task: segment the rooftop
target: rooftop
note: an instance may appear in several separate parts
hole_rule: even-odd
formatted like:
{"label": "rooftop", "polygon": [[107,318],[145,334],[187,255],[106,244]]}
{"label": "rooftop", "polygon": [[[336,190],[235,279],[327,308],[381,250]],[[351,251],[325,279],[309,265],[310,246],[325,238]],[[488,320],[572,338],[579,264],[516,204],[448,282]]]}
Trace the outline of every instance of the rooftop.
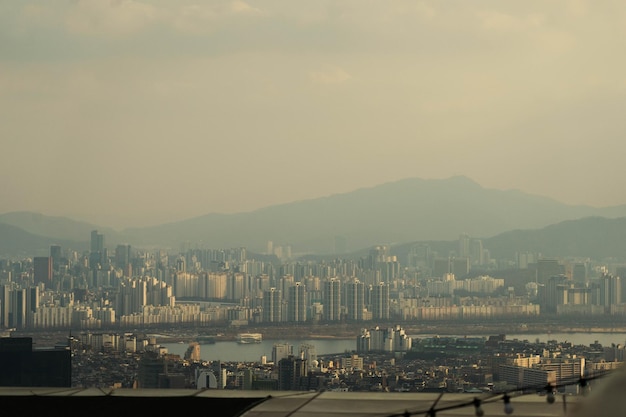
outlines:
{"label": "rooftop", "polygon": [[[84,389],[60,388],[23,388],[1,387],[0,394],[5,409],[20,410],[28,415],[40,415],[49,414],[51,410],[63,410],[63,416],[84,415],[86,408],[91,416],[108,416],[118,414],[120,409],[127,407],[140,407],[144,414],[161,413],[165,407],[169,410],[219,410],[219,416],[264,417],[310,417],[318,415],[328,417],[368,416],[389,417],[396,416],[427,415],[431,407],[435,408],[437,417],[454,416],[476,416],[473,402],[476,394],[402,393],[351,392],[250,391],[174,389],[125,389],[103,390],[95,388]],[[562,395],[554,404],[547,404],[545,396],[531,394],[511,398],[515,417],[562,417],[568,415],[565,411],[575,409],[578,402],[587,398]],[[504,416],[504,400],[499,396],[485,397],[481,405],[485,416]]]}

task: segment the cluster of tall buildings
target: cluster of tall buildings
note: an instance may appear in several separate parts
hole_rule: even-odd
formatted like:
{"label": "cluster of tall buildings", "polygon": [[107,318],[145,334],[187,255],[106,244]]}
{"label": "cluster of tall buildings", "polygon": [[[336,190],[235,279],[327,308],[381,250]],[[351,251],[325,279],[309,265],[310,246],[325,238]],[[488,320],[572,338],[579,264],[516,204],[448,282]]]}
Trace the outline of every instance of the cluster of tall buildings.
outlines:
{"label": "cluster of tall buildings", "polygon": [[89,252],[80,253],[52,245],[49,256],[40,256],[27,260],[0,260],[0,325],[4,328],[105,328],[119,326],[144,326],[183,323],[198,325],[220,322],[241,324],[290,322],[294,323],[352,321],[483,319],[507,316],[536,316],[540,314],[626,315],[626,306],[623,302],[625,266],[617,266],[615,273],[599,267],[591,277],[589,262],[564,262],[531,254],[518,254],[519,270],[534,268],[534,274],[521,293],[503,279],[469,273],[489,262],[489,253],[480,241],[461,234],[457,252],[441,256],[424,244],[415,245],[403,264],[387,245],[372,247],[366,256],[356,259],[337,258],[330,261],[300,261],[280,260],[275,256],[250,258],[245,248],[213,249],[186,247],[179,253],[137,250],[126,244],[118,244],[112,254],[106,248],[104,235],[95,230],[91,232]]}

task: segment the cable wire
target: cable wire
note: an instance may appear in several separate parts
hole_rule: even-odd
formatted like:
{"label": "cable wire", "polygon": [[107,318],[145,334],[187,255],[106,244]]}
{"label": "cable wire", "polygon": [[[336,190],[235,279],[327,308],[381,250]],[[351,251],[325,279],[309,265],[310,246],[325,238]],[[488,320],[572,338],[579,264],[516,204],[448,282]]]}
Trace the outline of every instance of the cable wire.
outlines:
{"label": "cable wire", "polygon": [[[497,391],[481,397],[475,397],[470,400],[455,403],[439,407],[435,407],[445,392],[441,393],[429,409],[422,409],[410,411],[406,410],[400,413],[388,414],[387,417],[408,417],[423,414],[429,417],[436,417],[436,413],[440,411],[445,411],[473,406],[478,411],[477,402],[484,404],[503,400],[505,404],[505,411],[508,415],[513,412],[512,406],[510,402],[512,398],[528,395],[534,393],[547,391],[548,387],[554,390],[560,388],[577,384],[582,387],[586,387],[589,381],[601,378],[612,372],[612,370],[597,373],[589,377],[580,377],[565,379],[560,384],[538,385],[534,385],[502,391]],[[564,405],[564,411],[566,407],[565,397],[563,397]]]}

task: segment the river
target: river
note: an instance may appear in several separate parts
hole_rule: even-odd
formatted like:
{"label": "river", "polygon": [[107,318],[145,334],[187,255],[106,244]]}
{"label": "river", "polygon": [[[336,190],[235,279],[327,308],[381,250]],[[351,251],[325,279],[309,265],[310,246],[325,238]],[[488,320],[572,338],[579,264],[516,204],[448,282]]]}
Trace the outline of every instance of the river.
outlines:
{"label": "river", "polygon": [[[248,344],[242,344],[232,341],[221,341],[211,344],[200,344],[200,355],[202,359],[207,361],[220,360],[226,362],[261,362],[261,357],[266,356],[267,361],[271,361],[272,349],[275,344],[280,343],[292,345],[294,354],[297,354],[301,345],[306,344],[314,346],[317,355],[322,355],[348,352],[356,349],[356,336],[348,339],[300,339],[264,340],[260,343]],[[556,340],[560,342],[570,342],[576,345],[589,345],[596,342],[608,347],[612,344],[626,344],[626,333],[601,333],[591,332],[589,333],[531,333],[506,335],[507,341],[516,339],[523,340],[545,342],[549,340]],[[167,349],[169,353],[179,355],[183,358],[189,343],[159,343]],[[420,334],[419,336],[410,336],[414,338],[421,338],[435,336],[431,335]],[[480,337],[489,335],[472,335]],[[448,334],[441,337],[450,337]],[[455,338],[464,336],[451,336]]]}

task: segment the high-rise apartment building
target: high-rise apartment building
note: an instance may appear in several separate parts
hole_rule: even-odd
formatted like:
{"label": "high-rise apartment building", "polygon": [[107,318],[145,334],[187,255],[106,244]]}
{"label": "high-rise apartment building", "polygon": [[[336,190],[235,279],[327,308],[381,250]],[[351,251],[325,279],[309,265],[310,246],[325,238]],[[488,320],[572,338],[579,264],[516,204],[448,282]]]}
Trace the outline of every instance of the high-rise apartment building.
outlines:
{"label": "high-rise apartment building", "polygon": [[9,327],[20,329],[25,328],[27,324],[27,295],[28,297],[27,289],[13,289],[10,294],[9,323]]}
{"label": "high-rise apartment building", "polygon": [[293,355],[293,345],[286,343],[275,343],[272,348],[272,360],[274,364],[277,364],[283,359]]}
{"label": "high-rise apartment building", "polygon": [[612,274],[604,274],[596,280],[599,286],[599,304],[607,308],[613,305],[620,304],[622,300],[621,288],[622,289],[620,277]]}
{"label": "high-rise apartment building", "polygon": [[323,319],[327,321],[337,321],[341,320],[341,281],[337,278],[331,278],[324,282],[323,289]]}
{"label": "high-rise apartment building", "polygon": [[360,321],[364,320],[365,304],[365,287],[364,283],[355,278],[344,284],[345,294],[345,301],[347,313],[347,320]]}
{"label": "high-rise apartment building", "polygon": [[262,314],[262,321],[266,323],[278,322],[282,322],[282,300],[281,291],[276,288],[271,288],[264,291],[263,296],[262,307],[263,305]]}
{"label": "high-rise apartment building", "polygon": [[10,318],[11,286],[9,285],[0,285],[0,328],[5,328],[5,329],[10,327]]}
{"label": "high-rise apartment building", "polygon": [[568,297],[569,281],[565,275],[556,275],[549,278],[546,283],[540,287],[540,295],[542,312],[551,313],[556,313],[558,305],[568,304]]}
{"label": "high-rise apartment building", "polygon": [[371,292],[371,301],[372,319],[387,320],[390,318],[389,293],[389,286],[385,283],[380,283],[373,286]]}
{"label": "high-rise apartment building", "polygon": [[246,281],[246,276],[241,273],[232,273],[227,275],[227,299],[237,302],[244,298],[248,296]]}
{"label": "high-rise apartment building", "polygon": [[290,322],[307,322],[307,307],[306,286],[301,282],[296,282],[295,284],[288,288],[287,320]]}
{"label": "high-rise apartment building", "polygon": [[311,344],[301,344],[299,348],[299,357],[305,360],[308,368],[310,369],[314,368],[317,363],[317,355],[315,346]]}

